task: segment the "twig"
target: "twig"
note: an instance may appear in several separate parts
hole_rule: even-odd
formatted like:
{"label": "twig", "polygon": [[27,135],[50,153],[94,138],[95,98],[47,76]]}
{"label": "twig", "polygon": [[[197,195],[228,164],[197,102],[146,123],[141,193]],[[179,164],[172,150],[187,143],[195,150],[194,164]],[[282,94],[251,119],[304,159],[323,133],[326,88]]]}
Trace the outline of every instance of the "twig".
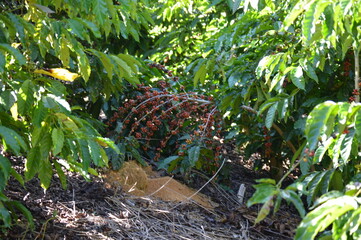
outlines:
{"label": "twig", "polygon": [[[191,198],[198,194],[201,190],[211,182],[218,174],[223,167],[223,166],[225,162],[226,158],[224,158],[221,165],[213,176],[201,187],[194,193],[191,196],[187,197],[188,202],[190,199],[191,201]],[[177,204],[169,210],[172,210],[180,205],[180,203]]]}
{"label": "twig", "polygon": [[[293,153],[294,154],[295,154],[297,150],[296,149],[290,140],[285,140],[284,138],[284,134],[280,127],[279,127],[274,123],[273,122],[272,126],[284,140],[289,147]],[[257,111],[251,107],[243,105],[242,104],[241,108],[247,111],[257,114],[259,114],[258,111]]]}

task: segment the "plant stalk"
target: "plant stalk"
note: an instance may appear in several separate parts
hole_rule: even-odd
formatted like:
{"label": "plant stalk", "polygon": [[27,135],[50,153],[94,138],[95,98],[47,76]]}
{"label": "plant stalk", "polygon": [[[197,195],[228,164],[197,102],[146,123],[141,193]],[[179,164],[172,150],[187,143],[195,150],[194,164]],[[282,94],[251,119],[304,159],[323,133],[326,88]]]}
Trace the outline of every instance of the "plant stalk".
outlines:
{"label": "plant stalk", "polygon": [[[284,134],[282,130],[279,126],[274,123],[273,122],[272,126],[283,139],[286,143],[293,153],[294,154],[295,154],[297,150],[296,149],[292,142],[290,140],[286,140],[284,137]],[[258,111],[254,109],[253,108],[248,106],[242,105],[241,108],[245,110],[253,113],[258,114]]]}
{"label": "plant stalk", "polygon": [[[360,66],[359,57],[359,53],[358,49],[355,48],[354,51],[355,70],[355,77],[354,82],[355,80],[355,87],[354,89],[359,93],[360,87],[359,85],[360,81]],[[360,96],[358,93],[358,95],[355,96],[355,102],[358,103],[360,102]]]}

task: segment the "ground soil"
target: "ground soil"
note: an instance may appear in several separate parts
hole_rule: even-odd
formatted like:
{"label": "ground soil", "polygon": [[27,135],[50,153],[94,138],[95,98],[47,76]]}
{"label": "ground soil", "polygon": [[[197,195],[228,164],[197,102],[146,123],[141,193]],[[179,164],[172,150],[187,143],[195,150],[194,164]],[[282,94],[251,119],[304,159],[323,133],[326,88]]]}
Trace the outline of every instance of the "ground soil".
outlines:
{"label": "ground soil", "polygon": [[[218,182],[214,180],[209,181],[210,177],[194,171],[186,183],[183,178],[178,180],[189,186],[195,191],[210,200],[212,204],[208,207],[193,201],[170,201],[162,200],[153,195],[146,194],[142,195],[132,194],[122,186],[116,187],[111,185],[101,177],[93,177],[92,182],[87,182],[77,174],[68,171],[68,186],[66,190],[62,189],[60,181],[55,177],[50,188],[45,193],[36,178],[28,182],[24,189],[16,180],[12,179],[6,190],[7,197],[21,202],[32,212],[35,222],[35,230],[28,229],[25,221],[19,220],[18,225],[14,225],[6,234],[0,235],[0,239],[135,239],[283,239],[292,239],[295,230],[300,220],[293,208],[284,204],[276,215],[268,217],[258,225],[253,224],[260,206],[247,208],[244,203],[240,203],[236,194],[241,184],[245,186],[244,202],[252,196],[254,190],[252,186],[258,178],[267,177],[267,173],[254,172],[238,153],[231,153],[226,156],[228,160],[225,165],[230,171],[230,180]],[[20,167],[23,159],[13,158]],[[171,178],[163,176],[163,184]],[[152,183],[153,188],[149,191],[157,191]],[[18,168],[19,173],[24,169]],[[162,194],[168,196],[167,192]],[[182,184],[178,182],[174,185]]]}

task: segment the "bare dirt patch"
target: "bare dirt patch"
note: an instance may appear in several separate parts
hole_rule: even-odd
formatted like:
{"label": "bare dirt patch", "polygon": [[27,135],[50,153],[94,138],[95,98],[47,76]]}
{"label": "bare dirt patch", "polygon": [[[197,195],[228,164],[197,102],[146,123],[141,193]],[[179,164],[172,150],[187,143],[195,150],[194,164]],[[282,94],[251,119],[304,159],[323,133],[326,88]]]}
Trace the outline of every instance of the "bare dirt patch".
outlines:
{"label": "bare dirt patch", "polygon": [[148,169],[144,169],[134,161],[125,162],[121,169],[117,171],[110,170],[105,172],[104,178],[108,186],[114,189],[121,187],[126,193],[141,197],[150,197],[152,196],[161,200],[185,203],[190,202],[194,202],[199,205],[208,209],[213,209],[217,204],[213,202],[207,196],[192,189],[186,185],[181,183],[169,176],[159,177],[156,172]]}
{"label": "bare dirt patch", "polygon": [[[294,230],[298,223],[299,219],[289,207],[284,207],[273,217],[269,217],[260,224],[254,226],[253,222],[257,214],[258,207],[249,209],[237,201],[236,193],[241,182],[246,185],[245,201],[252,195],[252,184],[259,175],[240,165],[238,159],[234,159],[229,166],[232,178],[227,184],[223,183],[223,187],[213,181],[203,188],[201,193],[217,205],[208,208],[194,201],[166,201],[149,194],[154,191],[157,185],[152,183],[153,189],[149,188],[148,194],[142,197],[131,195],[124,189],[109,188],[103,178],[94,177],[92,182],[87,182],[81,177],[71,172],[67,173],[69,184],[66,190],[62,189],[59,179],[55,178],[49,190],[44,192],[36,178],[27,183],[25,189],[12,178],[6,191],[7,195],[12,199],[21,201],[33,214],[35,221],[35,230],[27,229],[25,221],[14,227],[7,233],[0,235],[0,239],[141,239],[292,239]],[[192,194],[209,180],[209,177],[193,172]],[[24,159],[11,159],[19,166]],[[160,178],[159,184],[164,185],[164,180],[168,182],[169,178]],[[224,191],[225,187],[233,191]],[[162,193],[165,197],[169,193]]]}

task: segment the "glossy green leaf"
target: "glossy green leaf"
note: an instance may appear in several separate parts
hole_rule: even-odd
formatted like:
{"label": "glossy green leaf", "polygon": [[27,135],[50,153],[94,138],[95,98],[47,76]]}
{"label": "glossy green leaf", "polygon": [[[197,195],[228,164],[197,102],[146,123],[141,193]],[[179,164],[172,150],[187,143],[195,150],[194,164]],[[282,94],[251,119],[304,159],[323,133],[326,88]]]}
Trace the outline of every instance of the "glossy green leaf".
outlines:
{"label": "glossy green leaf", "polygon": [[96,137],[95,139],[101,146],[113,148],[112,149],[118,154],[125,153],[123,152],[119,149],[117,145],[115,145],[114,141],[110,140],[112,139],[100,137]]}
{"label": "glossy green leaf", "polygon": [[334,102],[328,101],[318,105],[314,108],[310,114],[307,119],[305,133],[309,143],[309,147],[311,150],[315,149],[319,140],[319,138],[324,129],[326,123],[330,114],[337,106]]}
{"label": "glossy green leaf", "polygon": [[109,79],[112,79],[113,75],[113,68],[114,66],[110,59],[106,54],[95,50],[91,49],[88,51],[90,51],[99,58],[99,59],[102,63],[107,73]]}
{"label": "glossy green leaf", "polygon": [[270,197],[272,197],[278,193],[278,189],[273,185],[266,183],[259,183],[261,184],[254,185],[254,187],[256,190],[256,191],[253,195],[247,202],[247,206],[249,207],[255,204],[262,203],[266,203]]}
{"label": "glossy green leaf", "polygon": [[96,166],[101,166],[103,162],[101,157],[100,148],[99,144],[94,141],[91,140],[90,142],[88,139],[89,152],[91,156],[92,161],[93,161]]}
{"label": "glossy green leaf", "polygon": [[58,155],[61,151],[63,147],[64,143],[64,134],[62,130],[58,128],[54,128],[52,131],[53,153],[54,156]]}
{"label": "glossy green leaf", "polygon": [[271,128],[274,121],[278,105],[278,103],[276,103],[272,105],[269,109],[266,116],[265,122],[265,126],[269,129]]}
{"label": "glossy green leaf", "polygon": [[136,73],[139,71],[139,67],[141,66],[140,62],[133,57],[132,55],[124,54],[118,54],[117,56],[123,60],[123,61],[127,63],[127,64],[135,74]]}
{"label": "glossy green leaf", "polygon": [[[4,227],[10,227],[11,225],[11,216],[8,210],[8,208],[7,210],[1,201],[0,202],[0,220],[2,220]],[[1,195],[1,191],[0,193]]]}
{"label": "glossy green leaf", "polygon": [[26,63],[26,59],[22,53],[17,49],[8,44],[4,43],[0,43],[0,50],[1,50],[10,54],[14,56],[17,62],[21,65],[25,65]]}
{"label": "glossy green leaf", "polygon": [[303,205],[303,203],[299,195],[295,192],[291,190],[283,190],[280,192],[280,196],[287,201],[292,202],[293,205],[295,206],[299,213],[301,217],[304,217],[306,213],[305,209]]}
{"label": "glossy green leaf", "polygon": [[170,163],[177,160],[178,158],[179,160],[179,156],[171,156],[169,157],[168,157],[160,161],[158,165],[158,169],[167,169]]}
{"label": "glossy green leaf", "polygon": [[15,154],[20,154],[20,151],[21,149],[26,150],[28,149],[27,145],[22,137],[17,133],[13,130],[9,128],[2,126],[0,126],[0,137],[2,138],[3,142],[7,148],[9,148],[13,150]]}
{"label": "glossy green leaf", "polygon": [[38,159],[38,163],[40,164],[39,169],[38,176],[40,180],[40,184],[42,188],[47,189],[49,188],[53,174],[52,166],[48,158],[44,159]]}
{"label": "glossy green leaf", "polygon": [[355,118],[355,130],[356,136],[358,141],[361,142],[361,110],[358,110]]}
{"label": "glossy green leaf", "polygon": [[317,163],[321,162],[325,154],[329,149],[331,145],[332,144],[334,143],[334,139],[335,138],[331,137],[330,138],[326,140],[328,141],[323,142],[323,144],[316,149],[313,159],[313,164],[317,164]]}
{"label": "glossy green leaf", "polygon": [[40,148],[37,146],[32,148],[31,148],[27,156],[25,163],[25,180],[27,181],[31,179],[39,172],[40,168],[40,160],[39,156],[41,156]]}
{"label": "glossy green leaf", "polygon": [[91,161],[91,155],[89,151],[88,144],[87,140],[81,139],[77,141],[79,150],[80,150],[80,155],[83,168],[85,170],[89,168]]}
{"label": "glossy green leaf", "polygon": [[0,174],[1,178],[3,178],[1,182],[0,183],[0,192],[2,192],[6,186],[7,182],[8,178],[9,180],[11,169],[11,165],[9,160],[1,155],[0,156]]}
{"label": "glossy green leaf", "polygon": [[33,230],[35,226],[34,223],[33,217],[30,211],[21,203],[17,201],[11,201],[11,205],[12,205],[23,214],[28,222],[30,229],[32,229]]}
{"label": "glossy green leaf", "polygon": [[[291,11],[286,17],[283,24],[284,24],[284,27],[287,28],[292,24],[293,24],[296,19],[298,18],[301,13],[305,11],[305,5],[304,7],[305,1],[298,1],[295,6],[291,9]],[[311,2],[313,2],[312,0]]]}
{"label": "glossy green leaf", "polygon": [[341,149],[340,154],[342,160],[345,165],[349,160],[350,155],[352,147],[353,139],[355,134],[355,130],[354,129],[350,129],[348,135],[347,133],[341,144]]}
{"label": "glossy green leaf", "polygon": [[293,84],[297,87],[303,90],[305,90],[305,80],[303,75],[303,71],[301,67],[299,67],[301,66],[293,68],[290,72],[290,78]]}
{"label": "glossy green leaf", "polygon": [[340,231],[334,231],[333,237],[335,238],[333,239],[348,239],[348,234],[352,235],[353,234],[357,231],[359,231],[361,227],[361,207],[359,207],[359,208],[352,212],[352,213],[347,220],[341,227]]}
{"label": "glossy green leaf", "polygon": [[297,240],[310,239],[314,239],[318,233],[324,230],[334,221],[344,214],[351,210],[354,210],[358,208],[358,204],[354,197],[347,196],[343,196],[338,198],[332,199],[326,202],[307,214],[298,227],[296,232],[295,239]]}
{"label": "glossy green leaf", "polygon": [[190,164],[192,167],[195,166],[196,162],[199,161],[200,153],[200,146],[196,145],[198,146],[192,146],[188,151],[188,159],[189,157]]}
{"label": "glossy green leaf", "polygon": [[19,92],[17,96],[18,102],[17,100],[18,106],[18,110],[20,114],[24,115],[27,113],[29,113],[30,109],[33,107],[35,99],[34,95],[35,93],[35,87],[32,81],[30,80],[26,80],[22,85]]}
{"label": "glossy green leaf", "polygon": [[274,203],[273,196],[269,196],[266,200],[266,201],[261,208],[259,212],[255,221],[255,225],[256,224],[260,222],[267,217],[268,214],[270,213],[271,209],[272,208]]}
{"label": "glossy green leaf", "polygon": [[197,86],[199,81],[202,84],[204,84],[206,75],[207,73],[207,68],[205,64],[204,64],[202,65],[201,65],[197,72],[196,72],[193,80],[194,82],[194,86]]}

